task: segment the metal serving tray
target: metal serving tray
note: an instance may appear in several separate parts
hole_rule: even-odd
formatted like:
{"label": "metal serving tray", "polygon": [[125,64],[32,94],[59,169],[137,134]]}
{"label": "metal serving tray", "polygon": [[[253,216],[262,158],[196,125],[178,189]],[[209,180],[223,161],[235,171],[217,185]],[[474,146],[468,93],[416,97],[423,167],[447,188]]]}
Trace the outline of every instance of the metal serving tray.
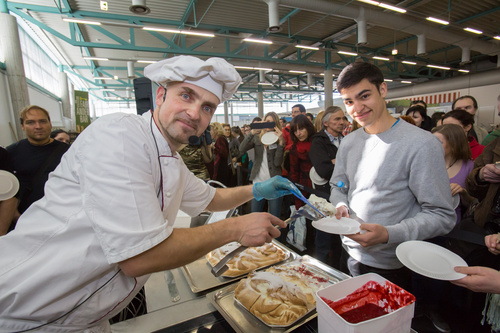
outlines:
{"label": "metal serving tray", "polygon": [[[243,333],[252,332],[277,333],[278,332],[290,332],[318,316],[315,309],[311,311],[298,320],[286,327],[275,327],[268,325],[255,316],[233,298],[237,283],[222,289],[206,294],[210,301],[232,327],[237,332]],[[324,264],[318,260],[306,255],[298,260],[302,263],[313,268],[322,274],[329,277],[332,284],[345,279],[350,278],[350,276],[343,273]]]}
{"label": "metal serving tray", "polygon": [[[215,277],[211,272],[212,267],[204,255],[203,257],[189,264],[182,267],[182,271],[187,281],[190,288],[193,293],[198,293],[223,286],[234,282],[246,277],[249,273],[234,277],[223,277],[225,276]],[[284,251],[287,259],[273,264],[261,267],[258,270],[264,269],[271,266],[294,260],[297,258],[297,254],[279,242],[273,240],[273,244]]]}

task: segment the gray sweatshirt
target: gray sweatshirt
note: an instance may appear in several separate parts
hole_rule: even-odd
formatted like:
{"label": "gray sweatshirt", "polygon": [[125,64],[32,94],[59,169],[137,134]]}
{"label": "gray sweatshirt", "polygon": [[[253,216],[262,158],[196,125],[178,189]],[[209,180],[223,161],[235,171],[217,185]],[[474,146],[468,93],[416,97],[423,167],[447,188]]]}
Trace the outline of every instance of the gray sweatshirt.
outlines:
{"label": "gray sweatshirt", "polygon": [[[351,257],[362,263],[373,267],[385,269],[394,269],[402,267],[394,251],[400,243],[410,240],[423,240],[448,233],[455,226],[456,216],[453,207],[449,180],[444,161],[444,152],[439,140],[430,133],[400,119],[392,128],[382,133],[371,135],[366,133],[363,129],[359,129],[345,137],[337,154],[336,165],[330,183],[332,188],[330,200],[334,205],[344,203],[348,206],[351,217],[355,216],[367,223],[377,223],[386,227],[389,235],[388,244],[380,244],[363,248],[360,244],[342,235],[344,247]],[[343,194],[335,185],[341,179],[348,187],[348,194]]]}

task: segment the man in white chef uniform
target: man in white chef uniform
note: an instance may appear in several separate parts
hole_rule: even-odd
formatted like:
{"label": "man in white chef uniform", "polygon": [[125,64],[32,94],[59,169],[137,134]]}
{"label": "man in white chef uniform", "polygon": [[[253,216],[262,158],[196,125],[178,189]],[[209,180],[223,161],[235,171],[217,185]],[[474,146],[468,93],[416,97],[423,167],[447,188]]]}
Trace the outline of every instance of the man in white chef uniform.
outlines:
{"label": "man in white chef uniform", "polygon": [[144,75],[160,85],[156,94],[156,109],[141,116],[117,113],[102,117],[86,129],[63,157],[59,166],[50,176],[45,188],[45,197],[33,204],[21,217],[15,230],[0,239],[0,332],[26,331],[69,332],[110,332],[108,320],[126,306],[145,283],[151,273],[175,268],[196,260],[210,251],[232,241],[249,246],[263,245],[281,234],[275,226],[285,227],[284,222],[265,212],[236,217],[196,228],[174,229],[173,225],[179,208],[194,217],[204,210],[219,211],[235,207],[253,198],[270,200],[297,190],[290,182],[279,176],[268,181],[238,188],[216,189],[207,185],[189,172],[176,150],[192,136],[200,136],[208,126],[218,104],[228,100],[237,89],[241,79],[234,67],[222,59],[212,58],[205,61],[189,56],[178,56],[149,65]]}

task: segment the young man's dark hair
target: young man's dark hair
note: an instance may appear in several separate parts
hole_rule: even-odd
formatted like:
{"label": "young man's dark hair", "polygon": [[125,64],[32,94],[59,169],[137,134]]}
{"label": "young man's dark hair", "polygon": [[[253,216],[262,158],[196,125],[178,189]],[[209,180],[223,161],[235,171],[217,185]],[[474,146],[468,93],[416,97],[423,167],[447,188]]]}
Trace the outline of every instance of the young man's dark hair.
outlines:
{"label": "young man's dark hair", "polygon": [[422,104],[423,104],[424,108],[427,109],[427,103],[425,101],[421,100],[416,100],[414,101],[413,101],[410,103],[410,107],[415,105]]}
{"label": "young man's dark hair", "polygon": [[354,62],[349,65],[343,69],[339,76],[337,80],[337,90],[340,92],[342,89],[351,87],[366,79],[372,84],[376,86],[378,91],[380,89],[380,85],[384,82],[384,77],[380,69],[376,66],[370,63],[364,62]]}
{"label": "young man's dark hair", "polygon": [[305,109],[304,105],[300,104],[295,104],[297,105],[293,105],[292,109],[296,107],[298,107],[300,111],[301,114],[305,114],[306,112],[306,107]]}
{"label": "young man's dark hair", "polygon": [[456,105],[457,101],[468,98],[472,100],[473,102],[473,107],[476,109],[478,109],[478,105],[477,101],[473,96],[469,95],[465,95],[456,99],[452,104],[452,110],[456,109],[455,108],[455,103]]}
{"label": "young man's dark hair", "polygon": [[50,138],[55,138],[58,134],[63,133],[68,134],[69,136],[68,132],[62,129],[55,129],[57,130],[53,130],[50,135]]}

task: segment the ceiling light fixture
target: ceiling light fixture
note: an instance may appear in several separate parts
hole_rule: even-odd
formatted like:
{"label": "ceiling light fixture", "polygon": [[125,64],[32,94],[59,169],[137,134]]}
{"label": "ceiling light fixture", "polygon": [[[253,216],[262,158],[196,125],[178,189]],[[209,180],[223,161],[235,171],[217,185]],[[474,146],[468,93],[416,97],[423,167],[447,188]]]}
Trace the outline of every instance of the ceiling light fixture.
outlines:
{"label": "ceiling light fixture", "polygon": [[94,77],[95,80],[116,80],[112,77]]}
{"label": "ceiling light fixture", "polygon": [[408,84],[412,84],[414,82],[408,81],[399,81],[402,83]]}
{"label": "ceiling light fixture", "polygon": [[457,71],[465,73],[469,73],[471,71],[464,69],[460,69]]}
{"label": "ceiling light fixture", "polygon": [[417,63],[416,62],[408,61],[402,61],[402,63],[412,65],[417,65]]}
{"label": "ceiling light fixture", "polygon": [[155,63],[158,61],[148,60],[137,60],[138,63],[145,63],[150,64]]}
{"label": "ceiling light fixture", "polygon": [[441,24],[446,25],[447,25],[450,23],[447,21],[436,18],[432,17],[427,17],[426,20]]}
{"label": "ceiling light fixture", "polygon": [[433,68],[446,70],[450,70],[452,68],[448,67],[435,65],[428,64],[430,65],[425,65],[428,67]]}
{"label": "ceiling light fixture", "polygon": [[171,29],[157,27],[149,26],[145,26],[141,29],[148,31],[153,31],[169,33],[190,35],[206,37],[215,37],[215,34],[208,32],[200,32],[191,30],[187,30]]}
{"label": "ceiling light fixture", "polygon": [[483,32],[479,30],[467,27],[468,28],[464,28],[464,30],[472,33],[478,34],[482,34]]}
{"label": "ceiling light fixture", "polygon": [[109,61],[109,59],[108,58],[98,57],[83,57],[83,59],[88,60],[104,61]]}
{"label": "ceiling light fixture", "polygon": [[499,40],[500,40],[500,36],[495,36],[492,38]]}
{"label": "ceiling light fixture", "polygon": [[254,67],[253,69],[256,70],[269,71],[273,71],[273,69],[269,68]]}
{"label": "ceiling light fixture", "polygon": [[293,70],[289,70],[290,73],[305,74],[307,73],[304,71]]}
{"label": "ceiling light fixture", "polygon": [[89,20],[82,19],[68,18],[63,18],[63,21],[74,23],[88,24],[93,25],[101,25],[101,22]]}
{"label": "ceiling light fixture", "polygon": [[408,12],[404,9],[398,7],[383,3],[379,3],[378,7],[379,6],[383,8],[387,9],[401,13],[405,13]]}
{"label": "ceiling light fixture", "polygon": [[385,57],[373,56],[372,58],[377,60],[390,61],[390,59]]}
{"label": "ceiling light fixture", "polygon": [[384,79],[385,82],[393,82],[393,80],[391,79]]}
{"label": "ceiling light fixture", "polygon": [[398,53],[398,51],[395,47],[393,50],[392,48],[391,54],[393,55],[397,55]]}
{"label": "ceiling light fixture", "polygon": [[258,85],[264,85],[268,86],[273,85],[272,83],[264,82],[259,82]]}
{"label": "ceiling light fixture", "polygon": [[150,9],[146,4],[146,0],[132,0],[132,6],[129,7],[129,9],[132,13],[136,14],[143,15],[149,14],[151,10]]}
{"label": "ceiling light fixture", "polygon": [[244,38],[243,41],[257,43],[268,44],[272,44],[273,42],[269,40],[259,39],[248,38]]}
{"label": "ceiling light fixture", "polygon": [[373,5],[377,6],[381,3],[377,1],[367,0],[360,0],[358,1]]}
{"label": "ceiling light fixture", "polygon": [[343,51],[338,51],[337,53],[345,55],[357,56],[358,54],[353,52]]}
{"label": "ceiling light fixture", "polygon": [[304,45],[303,45],[298,44],[294,46],[297,48],[307,49],[314,50],[319,50],[319,47],[316,47]]}

